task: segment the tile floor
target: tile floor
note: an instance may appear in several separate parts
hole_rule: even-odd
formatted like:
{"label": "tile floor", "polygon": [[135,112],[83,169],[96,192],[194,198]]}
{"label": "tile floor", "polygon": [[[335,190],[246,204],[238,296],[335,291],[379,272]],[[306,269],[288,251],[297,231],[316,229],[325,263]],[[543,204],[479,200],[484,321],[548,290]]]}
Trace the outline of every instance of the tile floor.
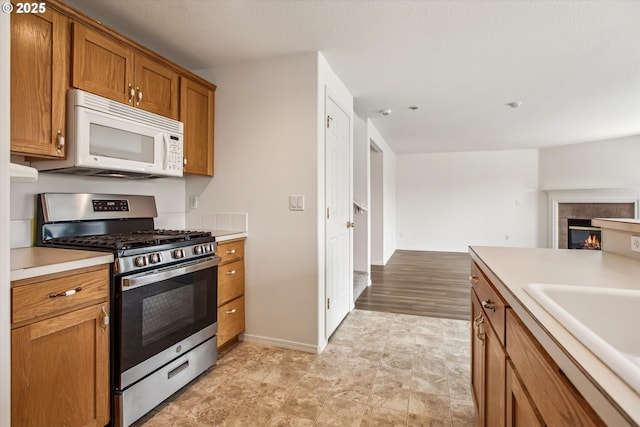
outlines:
{"label": "tile floor", "polygon": [[134,427],[179,426],[233,426],[246,427],[269,426],[390,426],[472,427],[476,423],[469,385],[469,322],[465,321],[358,310],[353,310],[334,334],[324,352],[318,355],[242,342],[219,357],[217,365],[202,375],[137,422]]}

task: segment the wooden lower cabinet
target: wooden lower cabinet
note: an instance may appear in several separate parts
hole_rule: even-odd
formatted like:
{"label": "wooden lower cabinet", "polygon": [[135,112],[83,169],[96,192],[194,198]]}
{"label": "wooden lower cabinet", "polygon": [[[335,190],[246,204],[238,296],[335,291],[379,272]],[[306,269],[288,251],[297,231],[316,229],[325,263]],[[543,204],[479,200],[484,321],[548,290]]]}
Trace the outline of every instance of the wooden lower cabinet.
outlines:
{"label": "wooden lower cabinet", "polygon": [[543,425],[554,426],[571,426],[592,427],[605,425],[551,358],[510,308],[507,312],[507,351],[512,362],[514,370],[522,381],[522,386],[530,397],[530,406],[540,415]]}
{"label": "wooden lower cabinet", "polygon": [[[101,427],[109,423],[109,331],[106,317],[109,312],[108,293],[109,273],[108,266],[95,270],[78,270],[34,283],[12,282],[12,298],[11,411],[12,425],[18,427],[64,426],[69,427]],[[36,312],[28,305],[39,301],[52,302],[45,312]],[[31,312],[34,316],[16,323],[17,315],[26,310]],[[74,294],[66,296],[59,295],[63,292],[83,288]],[[89,288],[83,295],[85,282]],[[77,301],[77,305],[70,304],[69,301]],[[103,292],[96,292],[97,287]]]}
{"label": "wooden lower cabinet", "polygon": [[244,239],[236,239],[217,243],[217,253],[222,259],[218,267],[218,323],[217,344],[219,349],[231,342],[245,330],[245,306],[244,291],[245,287],[244,260]]}
{"label": "wooden lower cabinet", "polygon": [[476,294],[472,291],[474,322],[472,344],[472,392],[478,413],[478,427],[503,427],[505,423],[505,399],[506,357],[504,348],[486,315],[482,310]]}
{"label": "wooden lower cabinet", "polygon": [[605,426],[602,421],[559,368],[510,307],[504,301],[494,285],[490,283],[480,266],[472,262],[470,281],[472,285],[471,300],[472,323],[471,334],[471,389],[478,417],[478,427],[502,427],[580,426],[585,427]]}
{"label": "wooden lower cabinet", "polygon": [[544,427],[545,425],[540,416],[528,393],[522,384],[511,363],[508,361],[506,375],[506,427]]}

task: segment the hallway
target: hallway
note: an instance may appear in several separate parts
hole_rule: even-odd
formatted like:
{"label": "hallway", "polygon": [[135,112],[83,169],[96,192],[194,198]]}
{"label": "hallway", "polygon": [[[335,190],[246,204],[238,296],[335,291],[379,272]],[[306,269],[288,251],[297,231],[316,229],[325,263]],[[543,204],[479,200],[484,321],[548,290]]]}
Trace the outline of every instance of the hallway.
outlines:
{"label": "hallway", "polygon": [[470,258],[467,253],[416,251],[397,250],[385,266],[372,266],[372,285],[366,288],[356,301],[355,306],[358,309],[465,320],[470,320],[470,287],[469,280]]}

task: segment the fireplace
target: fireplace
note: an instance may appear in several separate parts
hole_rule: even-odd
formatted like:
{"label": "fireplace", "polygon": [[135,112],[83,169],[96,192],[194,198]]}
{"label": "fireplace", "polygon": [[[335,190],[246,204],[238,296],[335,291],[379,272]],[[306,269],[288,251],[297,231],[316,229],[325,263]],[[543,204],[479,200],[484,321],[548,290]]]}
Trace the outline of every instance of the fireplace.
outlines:
{"label": "fireplace", "polygon": [[567,218],[568,238],[568,249],[601,250],[601,244],[602,240],[601,235],[601,228],[596,226],[592,226],[591,219]]}
{"label": "fireplace", "polygon": [[[640,195],[637,189],[612,188],[608,189],[548,190],[550,219],[549,230],[549,243],[552,248],[566,249],[576,245],[580,242],[580,246],[591,236],[591,246],[596,246],[595,237],[602,246],[601,236],[595,233],[596,230],[582,230],[578,227],[591,227],[591,218],[640,218]],[[569,220],[579,220],[574,226],[572,244],[569,243]],[[589,231],[594,232],[582,237]]]}

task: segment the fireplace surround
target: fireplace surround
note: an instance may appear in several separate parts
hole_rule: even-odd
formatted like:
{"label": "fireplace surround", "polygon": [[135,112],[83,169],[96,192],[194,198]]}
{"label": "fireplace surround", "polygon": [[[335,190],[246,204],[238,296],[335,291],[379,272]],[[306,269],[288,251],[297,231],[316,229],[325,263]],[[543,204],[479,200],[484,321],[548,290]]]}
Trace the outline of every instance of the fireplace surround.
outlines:
{"label": "fireplace surround", "polygon": [[639,218],[640,194],[637,189],[595,189],[591,190],[547,190],[549,201],[549,240],[551,248],[569,249],[569,230],[568,219],[590,220],[594,218]]}

